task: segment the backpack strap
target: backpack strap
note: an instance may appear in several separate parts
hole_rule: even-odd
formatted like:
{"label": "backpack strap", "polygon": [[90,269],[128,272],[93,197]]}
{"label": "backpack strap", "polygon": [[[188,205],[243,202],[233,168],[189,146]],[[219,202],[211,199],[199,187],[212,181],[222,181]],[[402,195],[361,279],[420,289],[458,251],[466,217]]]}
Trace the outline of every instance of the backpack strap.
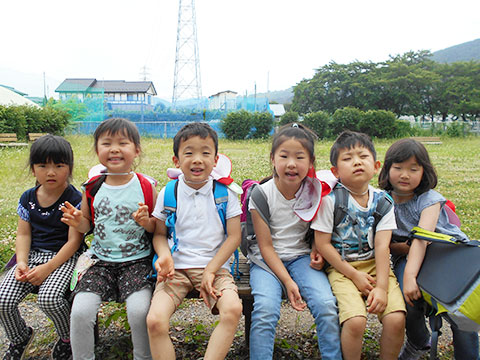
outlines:
{"label": "backpack strap", "polygon": [[225,185],[214,180],[213,183],[213,191],[216,208],[223,226],[225,234],[227,234],[226,220],[226,216],[228,200],[228,189]]}
{"label": "backpack strap", "polygon": [[154,209],[153,208],[153,191],[152,184],[146,177],[139,173],[136,173],[138,178],[144,195],[145,203],[148,207],[149,214],[151,215]]}
{"label": "backpack strap", "polygon": [[380,220],[391,210],[394,205],[394,202],[392,198],[387,192],[383,191],[379,194],[379,196],[378,201],[376,207],[376,208],[373,214],[374,218],[373,231],[374,235],[376,232],[376,228]]}
{"label": "backpack strap", "polygon": [[176,215],[177,201],[178,183],[178,179],[176,179],[168,182],[165,188],[164,197],[164,208],[163,212],[166,216],[165,224],[167,228],[167,238],[172,237],[174,243],[171,250],[173,255],[173,252],[178,250],[178,241],[176,237],[175,231]]}
{"label": "backpack strap", "polygon": [[97,175],[90,179],[82,185],[85,189],[85,193],[87,201],[88,208],[90,209],[90,220],[92,225],[94,226],[94,220],[95,216],[93,204],[94,200],[94,198],[99,189],[104,182],[106,178],[106,175]]}
{"label": "backpack strap", "polygon": [[[341,253],[342,260],[345,260],[346,256],[345,252],[344,239],[340,235],[337,230],[338,225],[342,222],[344,218],[348,216],[350,219],[353,227],[356,228],[357,220],[354,214],[349,213],[348,210],[349,193],[347,189],[343,187],[341,183],[337,183],[334,188],[333,191],[335,195],[334,214],[334,221],[333,232],[337,234],[340,239],[342,240]],[[362,240],[358,233],[357,233],[359,244],[359,249],[362,249],[361,242]]]}

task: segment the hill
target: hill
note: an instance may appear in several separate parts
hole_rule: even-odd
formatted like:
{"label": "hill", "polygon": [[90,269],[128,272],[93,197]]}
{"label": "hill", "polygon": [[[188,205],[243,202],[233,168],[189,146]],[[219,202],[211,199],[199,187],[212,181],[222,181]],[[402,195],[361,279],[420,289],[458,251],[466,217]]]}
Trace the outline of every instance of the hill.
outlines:
{"label": "hill", "polygon": [[[270,103],[275,102],[281,104],[287,104],[292,102],[294,94],[293,93],[293,87],[283,90],[271,91],[267,93],[259,93],[255,96],[259,97],[267,97]],[[249,95],[248,97],[253,97],[253,95]]]}
{"label": "hill", "polygon": [[432,60],[443,63],[448,63],[460,61],[480,61],[480,38],[475,40],[452,46],[448,48],[437,51],[433,53]]}

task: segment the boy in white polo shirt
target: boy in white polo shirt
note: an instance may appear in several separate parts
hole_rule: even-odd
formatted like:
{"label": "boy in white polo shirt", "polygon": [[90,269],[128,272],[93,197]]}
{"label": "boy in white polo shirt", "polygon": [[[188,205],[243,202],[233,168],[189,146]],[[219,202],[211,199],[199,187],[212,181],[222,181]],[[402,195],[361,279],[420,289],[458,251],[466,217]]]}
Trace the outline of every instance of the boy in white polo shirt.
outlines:
{"label": "boy in white polo shirt", "polygon": [[[170,318],[190,290],[196,288],[206,304],[214,314],[220,314],[220,320],[209,340],[204,359],[224,359],[232,343],[242,311],[242,306],[233,277],[229,273],[229,259],[241,242],[240,219],[241,210],[236,194],[227,188],[228,198],[225,211],[226,233],[216,206],[213,189],[214,181],[210,175],[218,159],[218,138],[216,133],[207,123],[189,123],[175,135],[173,163],[183,171],[177,180],[176,193],[177,205],[175,215],[174,234],[175,242],[168,238],[165,209],[165,188],[160,192],[153,215],[157,219],[153,242],[158,259],[154,265],[157,272],[157,283],[147,320],[151,352],[153,359],[175,359],[175,351],[169,336],[169,326]],[[223,186],[216,182],[214,186]]]}

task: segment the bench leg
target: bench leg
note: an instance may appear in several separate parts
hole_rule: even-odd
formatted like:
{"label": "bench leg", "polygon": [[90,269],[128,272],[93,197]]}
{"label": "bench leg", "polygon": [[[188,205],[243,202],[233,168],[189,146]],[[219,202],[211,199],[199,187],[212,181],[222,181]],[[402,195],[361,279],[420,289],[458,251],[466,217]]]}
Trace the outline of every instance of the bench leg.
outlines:
{"label": "bench leg", "polygon": [[97,312],[96,321],[94,327],[94,342],[95,346],[98,345],[99,341],[99,325],[98,318],[98,314]]}
{"label": "bench leg", "polygon": [[253,298],[247,298],[249,299],[244,299],[242,300],[243,306],[243,313],[245,317],[245,340],[247,348],[249,348],[250,326],[251,328],[251,316],[253,309]]}

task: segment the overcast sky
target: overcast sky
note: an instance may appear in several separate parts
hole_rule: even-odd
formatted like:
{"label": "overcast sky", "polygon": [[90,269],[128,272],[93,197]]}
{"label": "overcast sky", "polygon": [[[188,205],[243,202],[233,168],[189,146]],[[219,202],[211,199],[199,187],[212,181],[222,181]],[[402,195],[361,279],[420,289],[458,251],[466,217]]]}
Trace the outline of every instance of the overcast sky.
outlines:
{"label": "overcast sky", "polygon": [[[254,92],[255,84],[258,92],[287,89],[305,78],[311,78],[316,69],[330,62],[347,63],[355,60],[366,61],[382,61],[393,55],[424,49],[433,51],[480,38],[480,0],[406,0],[400,1],[368,0],[196,0],[196,17],[203,96],[209,96],[222,90],[232,90],[242,94]],[[33,96],[43,96],[43,72],[46,78],[48,96],[53,96],[55,88],[67,77],[86,77],[99,79],[135,81],[141,79],[144,65],[160,97],[170,101],[172,96],[178,9],[178,0],[85,0],[81,1],[61,0],[6,0],[1,3],[0,33],[2,38],[0,57],[0,83],[12,86]]]}

